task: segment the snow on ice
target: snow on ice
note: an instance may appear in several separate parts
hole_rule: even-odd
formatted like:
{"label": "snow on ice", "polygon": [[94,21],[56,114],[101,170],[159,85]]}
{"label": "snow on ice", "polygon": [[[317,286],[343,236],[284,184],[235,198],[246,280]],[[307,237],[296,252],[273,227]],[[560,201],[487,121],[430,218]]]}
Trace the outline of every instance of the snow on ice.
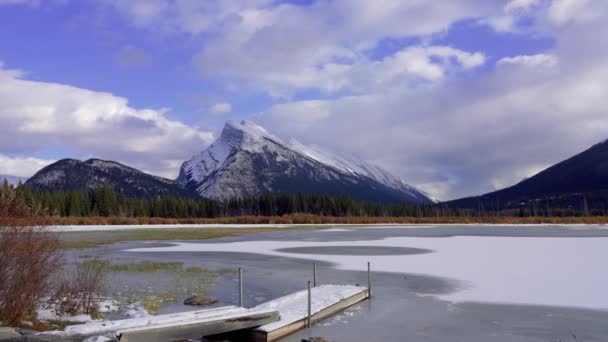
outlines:
{"label": "snow on ice", "polygon": [[[240,252],[331,262],[339,269],[363,271],[370,260],[374,271],[431,275],[460,281],[464,286],[448,294],[438,295],[443,299],[455,302],[486,302],[577,307],[597,309],[608,309],[608,274],[602,271],[604,260],[608,260],[607,238],[543,238],[458,236],[446,238],[427,238],[397,237],[371,241],[334,241],[330,242],[288,241],[251,241],[228,243],[177,243],[168,247],[130,249],[134,252]],[[364,246],[387,247],[410,247],[433,250],[433,253],[414,255],[340,255],[300,254],[277,250],[295,247],[314,247],[318,246]]]}

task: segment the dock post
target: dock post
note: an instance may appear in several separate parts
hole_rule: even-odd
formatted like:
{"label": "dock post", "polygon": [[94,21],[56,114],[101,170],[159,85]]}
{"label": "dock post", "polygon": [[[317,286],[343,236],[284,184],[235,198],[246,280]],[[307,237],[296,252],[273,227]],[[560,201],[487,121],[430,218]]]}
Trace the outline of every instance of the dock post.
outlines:
{"label": "dock post", "polygon": [[239,279],[239,306],[242,307],[243,307],[243,281],[242,268],[240,268],[238,269]]}
{"label": "dock post", "polygon": [[310,328],[311,326],[312,314],[311,295],[311,282],[309,279],[308,284],[308,312],[307,327]]}
{"label": "dock post", "polygon": [[372,293],[371,274],[371,264],[369,261],[367,264],[367,268],[368,286],[368,295],[371,299]]}
{"label": "dock post", "polygon": [[317,287],[317,270],[316,263],[313,263],[313,287]]}

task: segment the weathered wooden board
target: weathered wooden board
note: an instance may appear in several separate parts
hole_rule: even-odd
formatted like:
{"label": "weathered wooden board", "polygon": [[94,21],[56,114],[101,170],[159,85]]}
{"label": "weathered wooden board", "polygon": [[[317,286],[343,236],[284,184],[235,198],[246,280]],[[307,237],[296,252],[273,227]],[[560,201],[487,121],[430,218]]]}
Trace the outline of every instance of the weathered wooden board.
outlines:
{"label": "weathered wooden board", "polygon": [[227,306],[207,309],[146,317],[140,318],[135,318],[111,321],[93,322],[80,325],[70,326],[65,329],[66,335],[77,336],[96,336],[109,334],[113,334],[117,331],[157,325],[178,324],[181,322],[194,321],[198,321],[215,317],[247,312],[247,309],[234,306]]}
{"label": "weathered wooden board", "polygon": [[250,311],[241,313],[201,320],[184,322],[163,325],[159,325],[118,331],[117,336],[120,342],[161,342],[186,340],[233,331],[252,328],[279,321],[280,316],[278,311]]}

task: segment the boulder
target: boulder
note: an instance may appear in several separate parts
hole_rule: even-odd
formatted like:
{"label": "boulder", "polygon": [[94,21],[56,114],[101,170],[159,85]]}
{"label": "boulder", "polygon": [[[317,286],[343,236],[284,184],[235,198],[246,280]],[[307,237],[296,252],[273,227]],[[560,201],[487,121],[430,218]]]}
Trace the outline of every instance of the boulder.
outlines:
{"label": "boulder", "polygon": [[206,296],[195,295],[191,297],[184,300],[184,304],[187,305],[201,306],[210,305],[217,303],[218,301],[214,299],[206,297]]}

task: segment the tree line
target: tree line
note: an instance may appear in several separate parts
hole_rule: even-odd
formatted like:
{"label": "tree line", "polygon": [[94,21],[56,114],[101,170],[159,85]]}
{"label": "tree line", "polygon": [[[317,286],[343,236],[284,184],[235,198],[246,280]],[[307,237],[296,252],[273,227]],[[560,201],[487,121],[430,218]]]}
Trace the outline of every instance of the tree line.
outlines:
{"label": "tree line", "polygon": [[247,216],[280,216],[294,214],[302,214],[338,217],[435,217],[460,216],[465,217],[498,216],[528,217],[533,216],[559,217],[570,216],[605,216],[605,210],[590,209],[585,201],[580,207],[553,208],[544,203],[534,203],[516,208],[499,208],[480,205],[476,208],[455,208],[440,204],[434,205],[415,205],[407,203],[396,203],[392,204],[358,201],[345,197],[339,197],[315,194],[268,194],[219,200],[200,198],[184,198],[169,196],[157,196],[153,198],[130,198],[116,191],[108,184],[103,184],[92,190],[74,191],[43,192],[21,185],[13,186],[4,181],[0,188],[0,216],[14,215],[19,216],[101,217],[151,217],[174,218],[213,218]]}

